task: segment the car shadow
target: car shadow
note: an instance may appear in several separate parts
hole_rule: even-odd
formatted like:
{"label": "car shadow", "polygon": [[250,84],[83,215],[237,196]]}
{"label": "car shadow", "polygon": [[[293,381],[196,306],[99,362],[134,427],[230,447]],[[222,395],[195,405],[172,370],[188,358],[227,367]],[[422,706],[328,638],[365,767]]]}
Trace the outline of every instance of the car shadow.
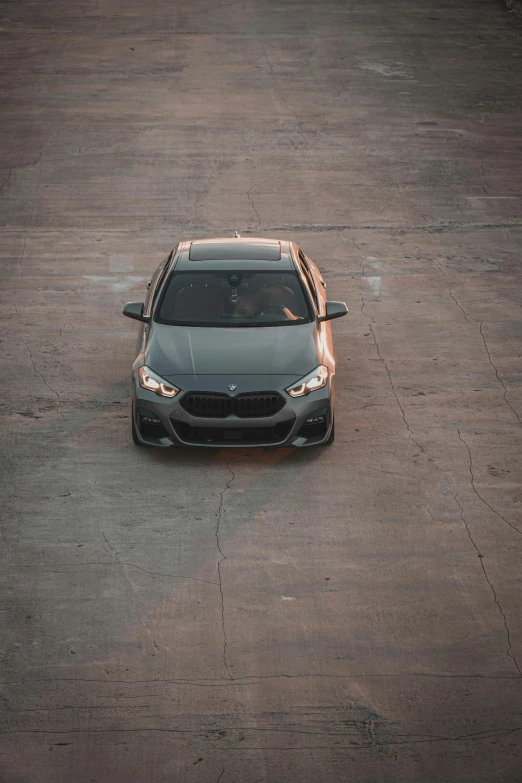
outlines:
{"label": "car shadow", "polygon": [[170,448],[144,448],[145,456],[155,462],[165,465],[178,465],[204,466],[209,464],[233,461],[238,465],[247,462],[251,466],[257,463],[261,468],[272,462],[279,464],[309,464],[319,458],[324,448],[320,446],[303,448],[281,447],[221,447],[178,447],[174,446]]}

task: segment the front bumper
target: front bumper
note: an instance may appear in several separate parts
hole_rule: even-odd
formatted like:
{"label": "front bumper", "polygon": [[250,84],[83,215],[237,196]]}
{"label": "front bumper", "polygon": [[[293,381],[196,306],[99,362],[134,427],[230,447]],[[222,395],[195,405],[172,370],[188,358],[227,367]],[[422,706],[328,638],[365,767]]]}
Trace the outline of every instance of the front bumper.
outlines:
{"label": "front bumper", "polygon": [[[232,415],[222,418],[198,417],[190,414],[179,404],[187,392],[183,390],[175,399],[168,399],[142,388],[133,374],[133,410],[134,424],[137,436],[143,444],[160,447],[183,446],[199,446],[210,448],[298,447],[318,445],[328,440],[333,420],[333,375],[326,386],[301,398],[292,398],[284,390],[275,389],[285,399],[285,404],[280,411],[270,417],[252,418],[242,418]],[[307,419],[319,419],[308,423]]]}

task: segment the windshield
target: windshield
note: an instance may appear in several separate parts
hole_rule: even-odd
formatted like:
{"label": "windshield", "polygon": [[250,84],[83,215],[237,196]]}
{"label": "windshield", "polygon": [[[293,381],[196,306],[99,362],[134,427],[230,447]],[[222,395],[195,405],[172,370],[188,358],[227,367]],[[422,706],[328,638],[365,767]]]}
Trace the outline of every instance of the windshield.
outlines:
{"label": "windshield", "polygon": [[156,320],[162,323],[197,326],[275,326],[308,323],[313,319],[299,279],[295,272],[233,271],[220,271],[174,272],[170,279],[162,296]]}

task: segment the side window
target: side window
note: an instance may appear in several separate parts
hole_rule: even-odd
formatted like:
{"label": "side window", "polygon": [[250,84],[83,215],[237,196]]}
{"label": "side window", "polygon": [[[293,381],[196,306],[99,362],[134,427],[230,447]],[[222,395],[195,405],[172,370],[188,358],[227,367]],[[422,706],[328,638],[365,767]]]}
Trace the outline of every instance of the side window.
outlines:
{"label": "side window", "polygon": [[299,255],[300,267],[307,282],[316,308],[319,312],[319,303],[316,289],[314,281],[302,252],[299,249]]}

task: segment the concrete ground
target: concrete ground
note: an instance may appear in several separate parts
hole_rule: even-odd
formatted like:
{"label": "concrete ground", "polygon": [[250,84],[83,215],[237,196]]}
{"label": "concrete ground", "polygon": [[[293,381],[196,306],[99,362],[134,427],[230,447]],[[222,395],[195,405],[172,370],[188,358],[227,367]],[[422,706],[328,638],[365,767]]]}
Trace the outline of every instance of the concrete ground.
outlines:
{"label": "concrete ground", "polygon": [[[511,783],[522,780],[521,362],[522,24],[494,0],[299,1],[27,0],[5,5],[1,36],[1,176],[3,492],[1,780],[10,783],[399,783]],[[179,239],[231,234],[236,228],[246,234],[296,239],[325,272],[331,299],[346,299],[352,314],[334,324],[339,362],[337,443],[317,450],[139,450],[130,440],[129,379],[137,328],[121,316],[123,302],[142,299],[151,272]]]}

